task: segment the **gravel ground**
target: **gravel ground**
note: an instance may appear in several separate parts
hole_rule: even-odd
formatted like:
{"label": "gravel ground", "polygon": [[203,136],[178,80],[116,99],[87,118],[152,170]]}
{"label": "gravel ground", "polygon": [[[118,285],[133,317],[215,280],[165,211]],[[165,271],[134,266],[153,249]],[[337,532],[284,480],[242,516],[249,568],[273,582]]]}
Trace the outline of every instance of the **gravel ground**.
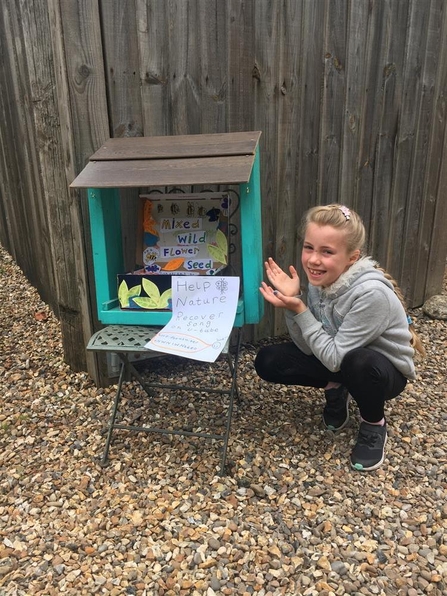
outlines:
{"label": "gravel ground", "polygon": [[[74,373],[64,364],[59,324],[3,248],[0,253],[1,338],[0,379],[2,398],[0,414],[0,595],[110,594],[210,596],[235,594],[244,596],[373,594],[386,595],[447,594],[447,400],[445,388],[447,321],[431,321],[418,310],[412,313],[427,348],[428,358],[418,368],[418,380],[408,386],[403,396],[388,405],[389,438],[386,461],[380,469],[367,475],[350,470],[348,457],[359,425],[356,416],[336,438],[323,431],[321,423],[322,393],[267,384],[256,378],[252,362],[258,346],[242,346],[239,381],[243,402],[234,415],[229,451],[231,476],[218,476],[220,443],[195,438],[117,432],[110,453],[110,465],[103,469],[99,465],[114,387],[97,389],[85,373]],[[135,418],[144,419],[149,413],[196,427],[210,427],[223,416],[225,403],[206,409],[204,395],[168,397],[161,392],[150,406],[132,383],[129,388]],[[168,357],[162,363],[164,379],[193,378],[198,365]],[[201,365],[201,376],[219,384],[224,373],[219,362],[215,366]],[[152,375],[153,360],[143,374]]]}

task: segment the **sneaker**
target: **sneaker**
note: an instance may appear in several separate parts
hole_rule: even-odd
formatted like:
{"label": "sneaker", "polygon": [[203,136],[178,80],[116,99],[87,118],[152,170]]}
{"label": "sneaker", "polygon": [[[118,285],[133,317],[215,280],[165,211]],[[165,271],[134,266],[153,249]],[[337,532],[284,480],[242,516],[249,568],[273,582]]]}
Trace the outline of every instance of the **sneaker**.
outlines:
{"label": "sneaker", "polygon": [[326,404],[323,411],[323,422],[326,428],[331,431],[338,431],[345,427],[349,420],[349,401],[350,397],[347,390],[344,386],[339,386],[341,387],[326,390],[325,392]]}
{"label": "sneaker", "polygon": [[351,454],[351,466],[355,469],[361,471],[371,471],[377,469],[383,463],[385,455],[385,447],[387,440],[387,433],[386,424],[382,426],[370,424],[363,421],[360,425],[357,441]]}

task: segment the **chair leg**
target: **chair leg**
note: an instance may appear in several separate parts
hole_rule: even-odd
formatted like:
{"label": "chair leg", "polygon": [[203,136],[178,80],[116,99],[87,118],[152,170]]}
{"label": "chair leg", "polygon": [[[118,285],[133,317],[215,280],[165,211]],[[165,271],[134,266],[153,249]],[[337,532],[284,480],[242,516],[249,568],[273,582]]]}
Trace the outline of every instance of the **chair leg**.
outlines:
{"label": "chair leg", "polygon": [[228,350],[227,358],[231,376],[231,387],[229,395],[229,405],[227,415],[227,419],[225,432],[223,440],[223,447],[220,471],[220,476],[225,476],[225,471],[226,459],[231,428],[232,418],[234,406],[234,399],[235,395],[239,404],[240,398],[237,383],[237,371],[242,334],[240,329],[238,329],[238,334],[236,352],[234,358],[234,362],[232,362],[230,353]]}
{"label": "chair leg", "polygon": [[129,374],[130,378],[133,377],[141,386],[149,397],[154,397],[155,393],[150,388],[146,382],[133,365],[129,360],[126,355],[122,354],[118,354],[127,367]]}
{"label": "chair leg", "polygon": [[111,413],[107,436],[106,443],[100,465],[104,468],[108,463],[108,457],[112,436],[113,430],[115,425],[115,421],[118,410],[119,405],[121,398],[122,387],[127,367],[126,360],[122,360],[118,385]]}

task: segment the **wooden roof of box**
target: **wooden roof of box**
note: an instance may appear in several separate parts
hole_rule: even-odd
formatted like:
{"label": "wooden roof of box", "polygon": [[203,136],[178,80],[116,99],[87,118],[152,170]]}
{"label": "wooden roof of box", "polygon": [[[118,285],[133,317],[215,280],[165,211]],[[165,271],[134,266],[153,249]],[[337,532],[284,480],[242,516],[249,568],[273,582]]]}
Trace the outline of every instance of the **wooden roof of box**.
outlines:
{"label": "wooden roof of box", "polygon": [[261,132],[235,132],[225,133],[152,137],[111,138],[90,157],[90,161],[72,183],[70,188],[109,188],[175,186],[199,184],[236,184],[245,183],[249,181]]}

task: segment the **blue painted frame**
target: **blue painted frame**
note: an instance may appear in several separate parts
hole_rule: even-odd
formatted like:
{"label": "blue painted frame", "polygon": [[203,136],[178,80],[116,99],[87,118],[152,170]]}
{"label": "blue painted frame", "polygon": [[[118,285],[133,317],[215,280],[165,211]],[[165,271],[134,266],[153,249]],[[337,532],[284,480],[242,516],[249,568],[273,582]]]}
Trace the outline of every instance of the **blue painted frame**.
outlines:
{"label": "blue painted frame", "polygon": [[[117,274],[124,271],[121,229],[121,219],[119,190],[115,188],[88,188],[88,198],[98,318],[103,325],[116,324],[162,326],[168,322],[173,314],[169,311],[136,311],[120,309],[117,296]],[[264,302],[258,288],[263,278],[260,167],[259,148],[257,148],[249,183],[240,184],[240,226],[242,262],[242,295],[239,301],[234,327],[241,327],[245,324],[256,324],[262,319],[264,312]]]}

